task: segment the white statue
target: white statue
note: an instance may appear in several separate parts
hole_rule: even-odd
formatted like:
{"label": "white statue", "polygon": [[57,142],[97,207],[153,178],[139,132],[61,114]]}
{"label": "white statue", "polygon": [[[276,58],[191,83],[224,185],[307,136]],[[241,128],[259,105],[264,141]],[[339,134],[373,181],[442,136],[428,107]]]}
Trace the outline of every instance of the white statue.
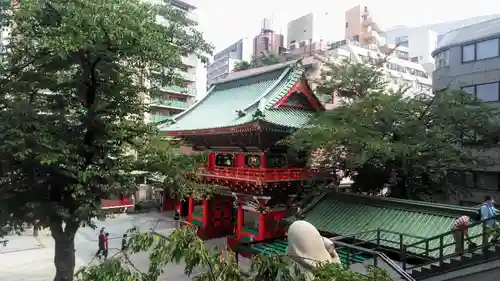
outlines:
{"label": "white statue", "polygon": [[330,240],[321,236],[317,229],[313,225],[306,221],[298,220],[291,224],[288,230],[288,254],[301,271],[305,274],[307,280],[313,280],[312,268],[319,264],[317,263],[325,262],[341,264],[341,262],[335,248],[334,243]]}

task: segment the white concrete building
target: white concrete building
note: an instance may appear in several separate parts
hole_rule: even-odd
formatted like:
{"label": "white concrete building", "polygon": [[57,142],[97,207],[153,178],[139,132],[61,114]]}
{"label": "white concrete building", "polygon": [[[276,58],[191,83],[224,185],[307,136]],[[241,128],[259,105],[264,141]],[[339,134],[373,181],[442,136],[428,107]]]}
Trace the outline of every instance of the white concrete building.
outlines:
{"label": "white concrete building", "polygon": [[490,15],[488,16],[483,16],[470,18],[462,20],[437,24],[415,27],[407,27],[403,26],[391,28],[383,34],[387,42],[393,44],[398,44],[407,47],[409,51],[410,60],[421,63],[428,73],[431,74],[435,69],[434,59],[432,58],[431,54],[436,48],[443,35],[453,30],[478,23],[490,20],[500,16],[500,15]]}
{"label": "white concrete building", "polygon": [[[346,59],[350,59],[355,62],[362,63],[372,63],[379,59],[387,57],[387,61],[384,66],[389,84],[395,91],[401,87],[410,87],[406,94],[411,96],[413,94],[423,93],[432,94],[432,81],[426,72],[422,65],[410,61],[399,57],[405,52],[400,48],[396,49],[392,54],[388,55],[386,51],[374,44],[363,45],[358,42],[353,40],[345,39],[331,45],[330,49],[325,54],[326,57],[336,60]],[[383,48],[389,48],[390,46],[384,44]],[[334,105],[338,104],[334,96]]]}
{"label": "white concrete building", "polygon": [[251,39],[247,38],[242,38],[233,44],[227,47],[223,50],[215,54],[213,62],[207,67],[207,84],[209,85],[218,79],[226,78],[228,74],[232,72],[236,63],[243,61],[250,61],[252,57],[253,51],[253,44]]}
{"label": "white concrete building", "polygon": [[291,21],[287,25],[287,37],[285,47],[292,52],[297,49],[304,49],[300,51],[305,52],[310,50],[310,45],[315,45],[314,49],[320,49],[320,46],[326,46],[328,42],[335,42],[344,38],[343,21],[341,18],[335,16],[335,13],[322,10],[323,11],[314,12],[310,13]]}
{"label": "white concrete building", "polygon": [[[196,77],[197,69],[200,67],[199,60],[196,54],[192,53],[182,57],[182,67],[177,71],[183,82],[179,85],[173,85],[161,87],[162,96],[153,100],[149,100],[150,111],[146,115],[146,121],[153,122],[163,121],[186,110],[194,101],[197,95],[196,88]],[[196,7],[182,0],[171,0],[171,5],[186,12],[189,19],[198,22],[198,17],[195,11]],[[161,22],[166,20],[158,15],[158,21]],[[156,81],[153,80],[149,83],[158,85]]]}

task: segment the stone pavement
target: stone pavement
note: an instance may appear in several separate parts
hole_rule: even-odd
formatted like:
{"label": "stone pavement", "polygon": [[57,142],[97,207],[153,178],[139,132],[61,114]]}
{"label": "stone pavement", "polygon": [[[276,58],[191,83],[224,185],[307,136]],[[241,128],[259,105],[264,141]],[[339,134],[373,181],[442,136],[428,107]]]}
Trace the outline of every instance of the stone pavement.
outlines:
{"label": "stone pavement", "polygon": [[[47,231],[41,231],[37,238],[30,236],[31,232],[21,236],[10,236],[6,239],[10,241],[5,248],[0,243],[0,280],[5,281],[52,281],[55,273],[53,262],[54,252],[54,240]],[[148,214],[119,215],[115,218],[96,222],[98,228],[94,229],[87,227],[81,228],[75,236],[76,270],[82,266],[99,262],[93,259],[97,248],[97,240],[99,229],[104,226],[110,234],[110,257],[119,251],[121,244],[121,237],[129,228],[136,227],[141,231],[151,231],[153,227],[158,234],[167,235],[172,232],[174,227],[173,223],[166,221],[156,223],[159,218],[171,220],[162,213],[146,213]],[[167,266],[159,280],[166,281],[187,281],[191,279],[183,274],[184,264],[177,265],[173,264]],[[146,271],[149,265],[148,253],[141,253],[131,256],[132,263],[141,270]],[[225,247],[225,239],[215,239],[207,241],[207,245]]]}
{"label": "stone pavement", "polygon": [[32,231],[30,230],[20,235],[9,235],[2,238],[2,240],[6,240],[8,241],[6,245],[0,244],[0,254],[15,252],[22,251],[40,249],[45,247],[40,240],[32,235]]}

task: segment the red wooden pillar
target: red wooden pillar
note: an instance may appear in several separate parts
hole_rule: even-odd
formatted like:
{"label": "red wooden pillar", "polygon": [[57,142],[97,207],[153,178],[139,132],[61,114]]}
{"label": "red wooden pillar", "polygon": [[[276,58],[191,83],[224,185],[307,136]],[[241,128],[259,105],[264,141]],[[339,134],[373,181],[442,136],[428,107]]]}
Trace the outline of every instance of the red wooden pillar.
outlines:
{"label": "red wooden pillar", "polygon": [[202,210],[203,210],[202,214],[203,224],[203,228],[206,228],[208,226],[209,218],[209,212],[210,214],[209,207],[209,200],[205,199],[204,201],[203,199],[203,203]]}
{"label": "red wooden pillar", "polygon": [[244,222],[244,211],[241,205],[241,204],[238,205],[237,216],[237,238],[239,242],[241,239],[241,234]]}
{"label": "red wooden pillar", "polygon": [[192,197],[189,197],[188,200],[188,221],[191,222],[192,222],[192,214],[194,210],[194,201]]}
{"label": "red wooden pillar", "polygon": [[267,168],[267,160],[266,153],[263,153],[261,156],[261,168]]}

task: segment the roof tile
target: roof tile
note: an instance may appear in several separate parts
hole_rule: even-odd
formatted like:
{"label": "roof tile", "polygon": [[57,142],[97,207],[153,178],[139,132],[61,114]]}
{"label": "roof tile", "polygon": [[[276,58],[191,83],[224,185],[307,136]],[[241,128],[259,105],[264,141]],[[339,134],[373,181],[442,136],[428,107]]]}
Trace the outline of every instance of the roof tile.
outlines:
{"label": "roof tile", "polygon": [[[321,231],[343,236],[373,230],[375,231],[356,236],[357,239],[367,241],[376,241],[376,229],[382,229],[381,240],[381,244],[387,247],[399,249],[399,235],[393,232],[405,234],[403,243],[409,244],[420,241],[424,238],[430,238],[441,234],[450,231],[452,224],[456,217],[457,208],[449,205],[449,213],[444,210],[440,213],[433,210],[411,206],[409,199],[407,208],[402,207],[401,200],[397,201],[398,205],[390,204],[389,199],[385,205],[379,202],[357,201],[355,197],[362,197],[352,194],[343,194],[335,193],[326,196],[313,206],[305,210],[304,220],[308,221]],[[444,254],[451,254],[454,250],[453,245],[444,249]],[[481,230],[479,226],[470,231],[472,235],[479,234]],[[432,240],[430,249],[438,247],[439,240]],[[445,236],[445,244],[453,242],[453,236]],[[424,250],[415,248],[408,250],[417,254]],[[462,207],[467,214],[473,211]],[[445,208],[443,204],[435,204],[440,208]],[[438,251],[434,251],[430,255],[438,255]],[[288,217],[289,222],[295,220]],[[479,245],[479,241],[474,241]]]}
{"label": "roof tile", "polygon": [[[163,131],[185,131],[231,127],[246,124],[258,120],[289,128],[297,128],[306,124],[314,114],[314,112],[298,108],[283,108],[275,109],[271,107],[287,93],[291,87],[301,79],[305,69],[299,64],[286,63],[249,75],[244,76],[239,79],[231,79],[225,82],[216,83],[207,96],[185,112],[174,118],[175,123],[162,125],[158,130]],[[254,117],[254,113],[259,109],[264,116]],[[236,110],[243,110],[245,115],[239,116]]]}

